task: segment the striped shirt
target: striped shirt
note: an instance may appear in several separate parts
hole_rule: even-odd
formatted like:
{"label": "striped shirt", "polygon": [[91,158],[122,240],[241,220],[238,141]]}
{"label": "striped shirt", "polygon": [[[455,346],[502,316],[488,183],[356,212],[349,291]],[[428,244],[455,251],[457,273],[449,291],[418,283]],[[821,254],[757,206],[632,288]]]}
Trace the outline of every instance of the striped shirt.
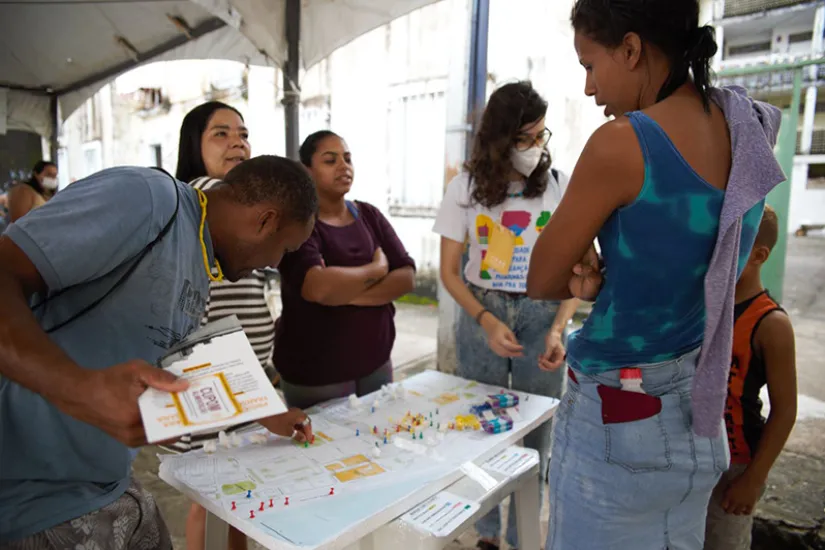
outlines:
{"label": "striped shirt", "polygon": [[[274,379],[275,373],[272,358],[275,328],[274,320],[266,301],[264,292],[266,278],[263,272],[255,271],[252,275],[234,282],[223,281],[210,283],[210,293],[202,324],[206,324],[231,315],[236,315],[242,327],[269,379]],[[207,433],[194,436],[183,436],[181,440],[165,447],[171,451],[182,452],[202,446],[203,441],[216,438],[216,433]],[[201,177],[189,183],[197,189],[206,190],[221,182],[218,178]],[[225,429],[229,432],[248,427],[249,423]],[[213,276],[218,274],[213,266]]]}

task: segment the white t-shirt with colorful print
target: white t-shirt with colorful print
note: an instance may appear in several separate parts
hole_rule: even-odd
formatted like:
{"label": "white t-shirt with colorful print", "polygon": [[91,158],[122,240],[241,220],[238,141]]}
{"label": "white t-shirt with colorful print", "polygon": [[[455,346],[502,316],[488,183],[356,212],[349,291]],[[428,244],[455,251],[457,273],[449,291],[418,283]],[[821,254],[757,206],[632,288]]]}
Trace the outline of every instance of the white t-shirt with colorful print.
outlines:
{"label": "white t-shirt with colorful print", "polygon": [[[568,177],[559,171],[557,179],[550,175],[547,189],[541,197],[526,199],[522,194],[524,186],[522,182],[511,182],[508,198],[501,204],[489,210],[472,201],[468,174],[464,172],[458,175],[449,183],[434,225],[433,231],[441,236],[462,243],[469,235],[469,258],[465,268],[465,277],[471,283],[481,288],[520,293],[526,292],[526,279],[532,249],[540,233],[556,209],[567,186]],[[516,244],[509,270],[506,275],[489,268],[485,263],[489,235],[495,222],[511,230],[516,235]]]}

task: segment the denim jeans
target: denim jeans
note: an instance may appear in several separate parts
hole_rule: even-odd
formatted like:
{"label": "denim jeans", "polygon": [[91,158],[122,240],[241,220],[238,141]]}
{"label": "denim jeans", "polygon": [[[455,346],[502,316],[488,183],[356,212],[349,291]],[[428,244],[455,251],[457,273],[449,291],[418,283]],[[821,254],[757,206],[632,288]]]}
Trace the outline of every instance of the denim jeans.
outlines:
{"label": "denim jeans", "polygon": [[[705,533],[705,519],[711,492],[728,465],[729,453],[722,417],[720,435],[715,438],[699,437],[692,432],[691,392],[698,354],[697,349],[672,361],[638,366],[642,371],[642,390],[661,400],[661,411],[644,419],[606,424],[599,385],[620,389],[619,369],[591,376],[574,371],[576,381],[569,377],[566,391],[554,417],[553,443],[549,477],[550,497],[550,518],[546,550],[702,550]],[[621,412],[629,410],[626,401]]]}
{"label": "denim jeans", "polygon": [[[486,384],[557,398],[560,396],[564,374],[562,368],[555,372],[545,372],[538,368],[538,358],[545,350],[545,338],[553,322],[559,303],[555,302],[531,300],[525,295],[483,289],[470,285],[471,290],[482,305],[511,329],[524,349],[524,356],[510,359],[500,357],[490,350],[484,330],[462,309],[459,319],[456,344],[458,364],[456,375]],[[540,491],[544,490],[550,447],[552,428],[549,420],[524,437],[524,445],[540,452]],[[501,530],[501,512],[497,507],[476,523],[477,532],[484,538],[499,538]],[[511,497],[506,536],[507,543],[514,548],[518,546],[515,504]]]}

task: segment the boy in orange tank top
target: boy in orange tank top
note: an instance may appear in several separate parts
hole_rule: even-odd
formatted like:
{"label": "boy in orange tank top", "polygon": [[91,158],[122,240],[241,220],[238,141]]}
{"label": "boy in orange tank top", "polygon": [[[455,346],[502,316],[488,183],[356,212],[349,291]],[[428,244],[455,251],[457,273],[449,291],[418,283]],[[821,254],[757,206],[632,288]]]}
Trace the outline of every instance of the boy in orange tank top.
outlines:
{"label": "boy in orange tank top", "polygon": [[[796,420],[797,397],[794,332],[788,316],[762,286],[761,270],[778,238],[778,223],[776,213],[766,205],[751,254],[736,286],[732,359],[725,416],[731,459],[730,469],[723,474],[710,499],[706,525],[705,550],[750,550],[754,507],[763,493],[768,473],[784,446]],[[767,420],[761,416],[762,403],[759,397],[761,387],[768,386],[770,410]]]}

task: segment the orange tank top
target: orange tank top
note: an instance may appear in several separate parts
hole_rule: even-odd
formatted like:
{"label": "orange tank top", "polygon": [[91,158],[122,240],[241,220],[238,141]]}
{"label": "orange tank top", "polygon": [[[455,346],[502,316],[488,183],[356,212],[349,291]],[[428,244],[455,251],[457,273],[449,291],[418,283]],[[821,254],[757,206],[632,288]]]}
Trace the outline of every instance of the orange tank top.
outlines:
{"label": "orange tank top", "polygon": [[762,416],[762,402],[759,397],[760,391],[767,382],[764,362],[754,349],[753,338],[759,325],[766,315],[781,308],[769,295],[766,290],[756,296],[735,306],[735,317],[731,366],[730,371],[725,416],[732,464],[748,464],[759,442],[764,428],[765,420]]}

